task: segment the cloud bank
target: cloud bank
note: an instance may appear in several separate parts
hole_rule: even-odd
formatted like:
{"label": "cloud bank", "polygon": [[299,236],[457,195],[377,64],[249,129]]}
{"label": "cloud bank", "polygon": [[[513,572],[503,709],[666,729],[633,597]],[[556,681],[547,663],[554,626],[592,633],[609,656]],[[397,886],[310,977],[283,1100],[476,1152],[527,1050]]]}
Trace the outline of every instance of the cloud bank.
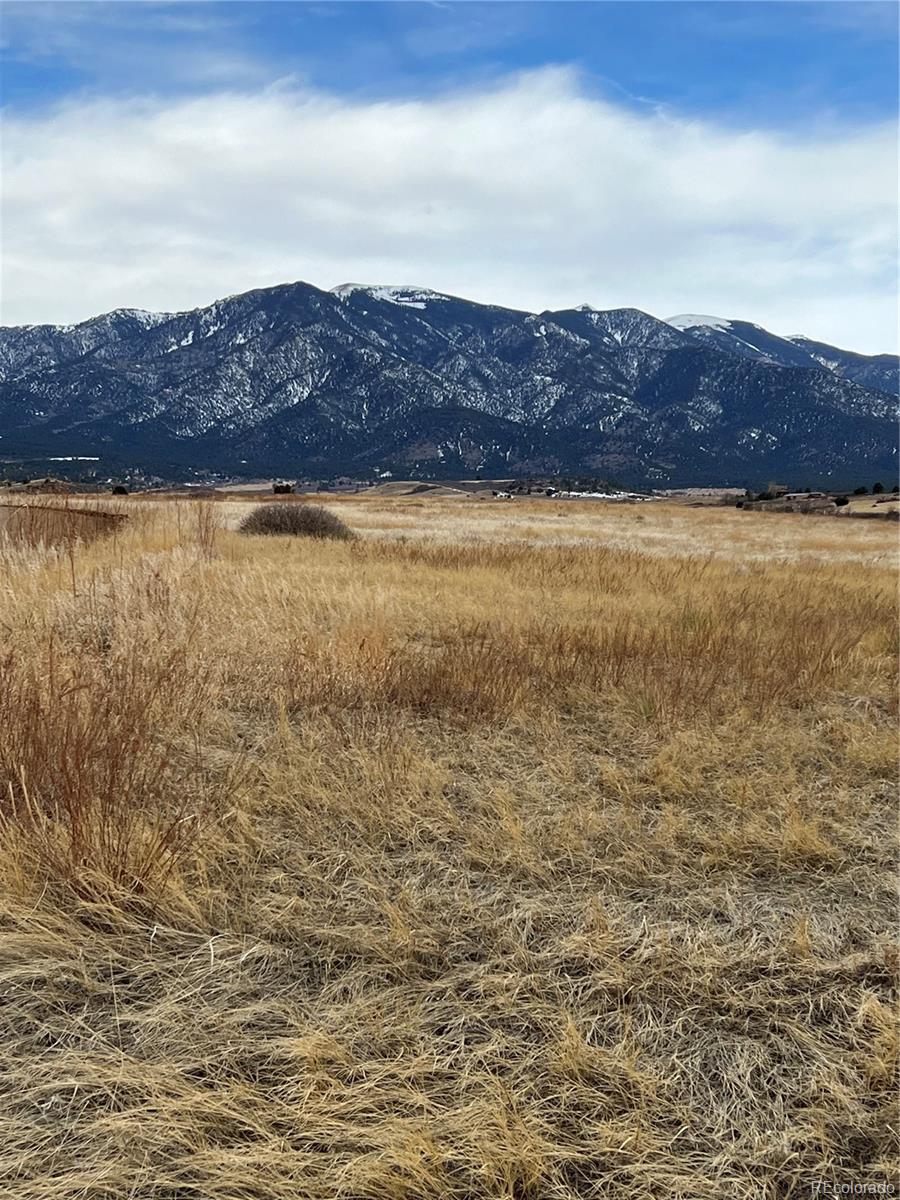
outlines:
{"label": "cloud bank", "polygon": [[588,94],[568,69],[545,69],[475,90],[421,100],[359,101],[285,85],[261,91],[124,102],[85,98],[29,115],[7,115],[2,146],[2,323],[74,322],[117,306],[183,310],[249,288],[300,278],[326,288],[347,281],[422,285],[483,301],[536,310],[588,302],[598,307],[635,306],[661,316],[687,311],[750,319],[781,333],[801,332],[867,353],[896,348],[897,143],[894,124],[824,128],[816,134],[739,131],[649,108],[637,111]]}

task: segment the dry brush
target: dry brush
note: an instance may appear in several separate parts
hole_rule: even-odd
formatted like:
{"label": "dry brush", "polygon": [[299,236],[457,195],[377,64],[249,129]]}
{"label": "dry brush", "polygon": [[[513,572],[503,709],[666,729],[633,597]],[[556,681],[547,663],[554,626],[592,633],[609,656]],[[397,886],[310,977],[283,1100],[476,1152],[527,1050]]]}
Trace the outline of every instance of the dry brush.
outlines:
{"label": "dry brush", "polygon": [[[378,521],[405,519],[403,506],[334,506],[367,536],[348,541],[253,539],[231,533],[240,506],[145,505],[131,498],[126,529],[75,549],[74,577],[47,541],[4,551],[0,772],[0,985],[6,1090],[0,1112],[0,1181],[17,1198],[271,1200],[558,1200],[595,1197],[770,1198],[804,1194],[812,1179],[892,1179],[897,1065],[894,824],[896,643],[893,580],[876,539],[869,561],[848,564],[803,546],[809,526],[786,526],[793,561],[760,561],[736,518],[647,510],[645,518],[573,509],[579,544],[552,535],[565,519],[537,503],[517,509],[538,534],[529,543],[487,539],[471,505],[442,510],[440,536],[410,541],[377,532]],[[691,522],[696,553],[660,553],[668,521]]]}

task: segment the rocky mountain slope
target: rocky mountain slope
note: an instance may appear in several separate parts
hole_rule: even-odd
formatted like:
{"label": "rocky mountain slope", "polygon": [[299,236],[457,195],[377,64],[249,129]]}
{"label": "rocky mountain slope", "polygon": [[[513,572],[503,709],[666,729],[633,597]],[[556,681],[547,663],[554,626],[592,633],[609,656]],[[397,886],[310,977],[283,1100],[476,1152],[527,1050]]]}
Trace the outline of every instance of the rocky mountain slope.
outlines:
{"label": "rocky mountain slope", "polygon": [[669,318],[669,324],[687,333],[699,342],[727,352],[758,361],[787,366],[828,369],[838,376],[874,389],[900,394],[900,376],[897,356],[887,355],[867,356],[844,350],[798,335],[785,338],[774,335],[757,325],[745,321],[687,315]]}
{"label": "rocky mountain slope", "polygon": [[745,322],[686,316],[664,322],[636,310],[575,309],[535,314],[475,303],[419,288],[344,286],[327,292],[301,282],[243,293],[190,312],[167,314],[120,309],[77,325],[0,328],[0,445],[7,454],[112,455],[143,465],[190,464],[234,471],[305,472],[388,470],[429,475],[592,472],[637,483],[752,482],[778,476],[809,483],[890,475],[894,465],[897,359],[857,355],[801,338],[779,338]]}

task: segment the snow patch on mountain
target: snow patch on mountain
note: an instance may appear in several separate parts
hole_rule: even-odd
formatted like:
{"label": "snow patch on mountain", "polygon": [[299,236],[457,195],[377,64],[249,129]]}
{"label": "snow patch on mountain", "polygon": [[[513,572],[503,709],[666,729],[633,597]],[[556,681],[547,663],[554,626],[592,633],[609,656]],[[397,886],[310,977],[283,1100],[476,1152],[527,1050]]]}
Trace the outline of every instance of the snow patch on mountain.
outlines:
{"label": "snow patch on mountain", "polygon": [[684,331],[701,327],[729,331],[732,323],[730,320],[708,315],[690,314],[681,314],[666,319],[666,323],[675,328]]}
{"label": "snow patch on mountain", "polygon": [[131,317],[143,325],[149,328],[163,323],[171,318],[173,314],[169,312],[159,312],[133,308],[124,308],[115,310],[109,315],[116,316]]}
{"label": "snow patch on mountain", "polygon": [[332,294],[343,300],[348,299],[354,292],[361,291],[375,299],[408,307],[424,309],[429,301],[450,299],[449,297],[429,289],[413,286],[392,286],[352,284],[339,285],[331,290]]}
{"label": "snow patch on mountain", "polygon": [[176,314],[165,312],[153,312],[141,309],[131,308],[120,308],[74,325],[58,326],[59,330],[65,332],[102,326],[112,326],[124,320],[134,321],[143,328],[150,329],[168,321]]}

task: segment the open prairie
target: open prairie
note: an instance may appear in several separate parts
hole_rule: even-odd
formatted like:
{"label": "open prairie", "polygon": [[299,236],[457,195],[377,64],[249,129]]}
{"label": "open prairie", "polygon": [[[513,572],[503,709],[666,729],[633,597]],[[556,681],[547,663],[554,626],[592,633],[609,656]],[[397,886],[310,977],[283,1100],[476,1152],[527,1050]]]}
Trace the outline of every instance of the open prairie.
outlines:
{"label": "open prairie", "polygon": [[896,1181],[896,1082],[896,528],[885,523],[657,505],[352,497],[326,501],[359,537],[347,542],[242,535],[235,529],[250,503],[128,499],[116,506],[84,499],[71,507],[112,512],[112,518],[0,512],[0,1194],[19,1200],[620,1200],[778,1200],[809,1195],[813,1181]]}

